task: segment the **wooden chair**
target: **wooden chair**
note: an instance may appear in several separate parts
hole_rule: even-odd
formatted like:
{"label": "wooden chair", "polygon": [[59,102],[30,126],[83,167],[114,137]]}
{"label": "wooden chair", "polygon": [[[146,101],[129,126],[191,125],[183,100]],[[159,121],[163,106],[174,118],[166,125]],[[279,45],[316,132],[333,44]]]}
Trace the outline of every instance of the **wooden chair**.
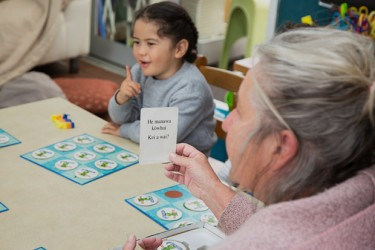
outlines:
{"label": "wooden chair", "polygon": [[[234,93],[234,97],[235,97],[244,78],[244,75],[238,72],[234,72],[229,70],[219,68],[210,66],[207,65],[207,58],[201,55],[196,59],[195,64],[199,69],[206,79],[209,84],[218,88]],[[219,139],[225,142],[226,133],[222,130],[222,119],[215,119],[217,120],[215,131]],[[224,101],[223,99],[218,101]],[[235,99],[234,104],[235,106]]]}

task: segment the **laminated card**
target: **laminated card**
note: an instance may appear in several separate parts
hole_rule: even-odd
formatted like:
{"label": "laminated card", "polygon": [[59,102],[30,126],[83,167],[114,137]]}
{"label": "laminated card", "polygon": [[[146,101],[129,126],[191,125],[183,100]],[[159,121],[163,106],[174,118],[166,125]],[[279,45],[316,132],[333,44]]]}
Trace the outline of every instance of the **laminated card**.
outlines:
{"label": "laminated card", "polygon": [[140,151],[139,164],[145,164],[162,163],[169,162],[169,154],[176,151],[178,121],[178,107],[166,107],[162,108],[141,108],[140,133]]}

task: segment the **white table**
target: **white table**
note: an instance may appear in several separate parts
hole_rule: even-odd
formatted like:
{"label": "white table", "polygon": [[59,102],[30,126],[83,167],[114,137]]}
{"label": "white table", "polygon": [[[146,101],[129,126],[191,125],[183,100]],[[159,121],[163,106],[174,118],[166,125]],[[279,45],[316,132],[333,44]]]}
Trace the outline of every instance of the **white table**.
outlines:
{"label": "white table", "polygon": [[241,59],[235,61],[233,65],[233,69],[234,71],[238,71],[241,72],[245,76],[249,69],[251,69],[254,64],[254,60],[250,57]]}
{"label": "white table", "polygon": [[[0,127],[22,142],[16,145],[0,148],[0,201],[10,209],[0,214],[0,249],[34,249],[40,247],[53,250],[64,249],[111,249],[124,243],[128,235],[132,233],[142,237],[165,231],[162,227],[126,203],[124,199],[177,184],[164,177],[163,165],[134,165],[82,186],[20,157],[20,155],[80,134],[87,133],[138,154],[138,145],[122,138],[99,133],[105,121],[63,99],[55,98],[4,109],[0,109]],[[76,128],[66,130],[57,128],[51,120],[51,114],[67,113],[75,123]]]}

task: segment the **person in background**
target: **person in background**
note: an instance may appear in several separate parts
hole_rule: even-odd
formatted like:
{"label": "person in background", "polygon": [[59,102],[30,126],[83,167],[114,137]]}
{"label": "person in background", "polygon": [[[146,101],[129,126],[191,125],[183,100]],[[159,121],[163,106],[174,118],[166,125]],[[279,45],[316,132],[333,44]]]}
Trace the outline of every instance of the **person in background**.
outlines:
{"label": "person in background", "polygon": [[113,122],[106,124],[102,129],[102,133],[117,135],[139,143],[140,131],[140,108],[161,107],[175,107],[179,108],[177,141],[189,143],[207,155],[217,139],[215,132],[214,107],[212,92],[204,77],[193,63],[197,56],[197,48],[198,32],[191,18],[184,8],[174,2],[164,1],[149,5],[138,11],[135,16],[133,38],[133,53],[137,63],[130,69],[126,66],[126,77],[120,88],[111,99],[109,103],[109,115]]}
{"label": "person in background", "polygon": [[[227,234],[226,238],[211,249],[375,249],[375,153],[375,50],[374,42],[369,38],[345,31],[322,28],[308,28],[291,30],[278,35],[269,42],[258,47],[256,54],[260,60],[247,74],[239,90],[237,107],[223,123],[229,122],[226,141],[228,154],[232,164],[230,179],[239,188],[234,190],[221,182],[210,166],[204,154],[188,144],[178,144],[176,152],[170,155],[170,163],[165,166],[167,177],[186,186],[198,198],[203,200],[219,220],[219,228]],[[146,238],[138,241],[139,245],[153,249],[162,243],[160,239]],[[136,236],[131,236],[124,246],[125,250],[134,249]],[[250,198],[241,191],[250,192],[255,196]],[[254,199],[262,201],[265,206],[260,206]]]}

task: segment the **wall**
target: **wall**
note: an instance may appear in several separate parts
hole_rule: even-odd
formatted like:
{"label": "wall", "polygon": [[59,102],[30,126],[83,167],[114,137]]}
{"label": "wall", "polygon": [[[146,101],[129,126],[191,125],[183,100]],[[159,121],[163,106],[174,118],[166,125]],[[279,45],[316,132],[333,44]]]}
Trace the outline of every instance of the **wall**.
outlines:
{"label": "wall", "polygon": [[[327,8],[319,6],[319,0],[303,0],[305,1],[297,0],[279,0],[278,7],[276,22],[276,29],[286,22],[286,21],[301,22],[301,17],[308,15],[311,15],[314,21],[316,21],[318,25],[327,25],[331,21],[332,11]],[[356,7],[364,5],[368,7],[370,11],[371,10],[375,10],[375,0],[322,0],[322,2],[327,3],[334,3],[338,5],[345,2],[350,6],[356,6]]]}
{"label": "wall", "polygon": [[328,24],[331,19],[332,14],[330,10],[326,8],[319,6],[318,0],[303,0],[305,1],[297,0],[279,0],[278,11],[276,21],[276,30],[286,22],[289,21],[300,23],[303,16],[311,15],[313,19],[320,25],[324,25]]}

